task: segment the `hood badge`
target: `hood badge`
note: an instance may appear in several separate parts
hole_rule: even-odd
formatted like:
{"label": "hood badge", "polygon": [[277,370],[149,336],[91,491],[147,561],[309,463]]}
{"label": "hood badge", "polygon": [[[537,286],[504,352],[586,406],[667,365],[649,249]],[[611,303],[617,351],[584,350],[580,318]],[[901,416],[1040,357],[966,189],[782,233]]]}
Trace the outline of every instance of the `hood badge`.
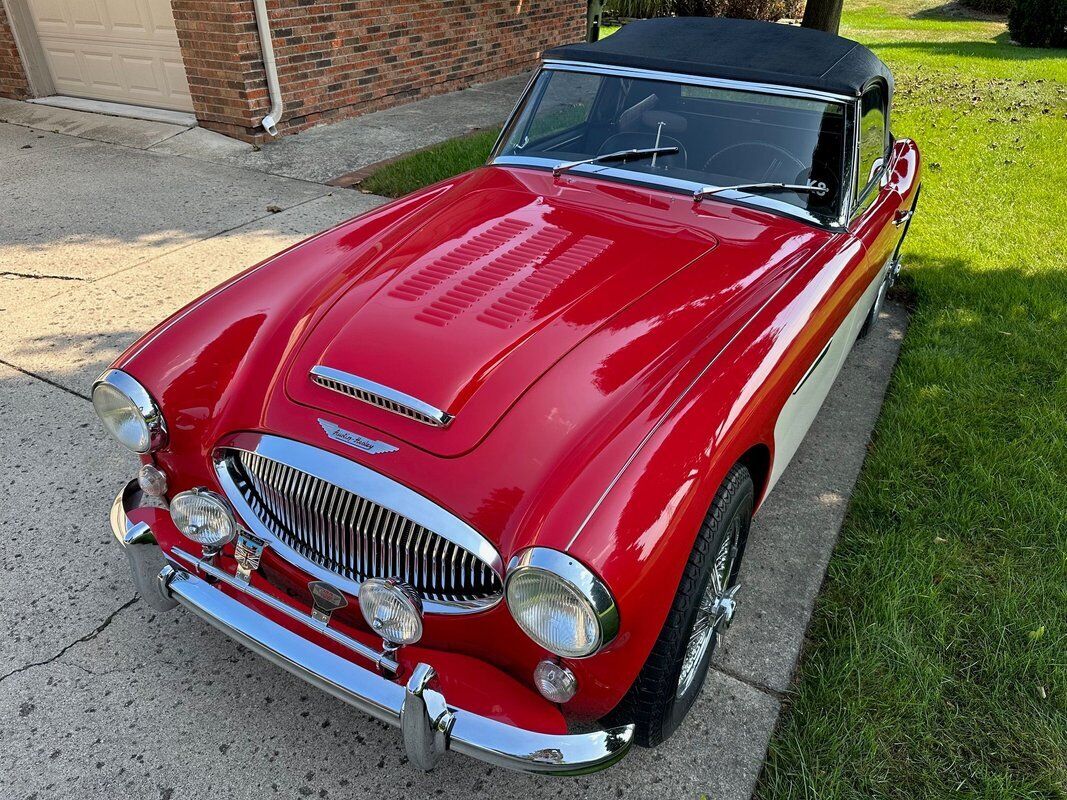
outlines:
{"label": "hood badge", "polygon": [[372,455],[376,455],[385,453],[396,452],[399,448],[377,440],[373,440],[344,429],[332,422],[319,418],[318,423],[329,438],[355,448]]}
{"label": "hood badge", "polygon": [[348,602],[343,593],[330,584],[324,581],[313,581],[307,584],[312,597],[313,607],[312,617],[317,622],[324,626],[328,624],[333,612],[347,606]]}

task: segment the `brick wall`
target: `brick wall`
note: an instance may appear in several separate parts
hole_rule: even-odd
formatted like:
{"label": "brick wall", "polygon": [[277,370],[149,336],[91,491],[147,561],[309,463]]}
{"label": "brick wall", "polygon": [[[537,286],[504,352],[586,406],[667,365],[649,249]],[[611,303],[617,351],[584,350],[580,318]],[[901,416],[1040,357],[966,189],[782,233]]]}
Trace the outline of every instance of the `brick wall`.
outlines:
{"label": "brick wall", "polygon": [[0,96],[17,99],[23,99],[29,95],[29,87],[27,77],[16,46],[9,20],[4,5],[0,2]]}
{"label": "brick wall", "polygon": [[[289,134],[315,124],[380,109],[421,97],[515,74],[532,66],[543,48],[584,37],[587,0],[341,0],[267,0],[286,116],[278,130]],[[253,142],[268,138],[256,123],[269,110],[270,102],[265,81],[251,0],[173,0],[174,13],[197,117],[203,126]]]}

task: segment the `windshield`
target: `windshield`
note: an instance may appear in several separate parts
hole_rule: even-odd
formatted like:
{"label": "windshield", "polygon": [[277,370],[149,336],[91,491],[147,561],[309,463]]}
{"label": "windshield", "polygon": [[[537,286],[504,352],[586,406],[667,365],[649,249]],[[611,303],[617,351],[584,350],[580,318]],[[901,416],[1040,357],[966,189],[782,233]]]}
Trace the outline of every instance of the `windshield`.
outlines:
{"label": "windshield", "polygon": [[752,183],[825,184],[828,190],[824,195],[784,190],[760,193],[760,197],[794,206],[823,221],[836,220],[840,204],[845,147],[845,105],[841,103],[665,81],[553,69],[542,71],[506,133],[494,157],[524,157],[549,160],[554,163],[579,161],[631,149],[678,148],[674,151],[580,168],[585,171],[624,171],[636,180],[678,186],[727,186]]}

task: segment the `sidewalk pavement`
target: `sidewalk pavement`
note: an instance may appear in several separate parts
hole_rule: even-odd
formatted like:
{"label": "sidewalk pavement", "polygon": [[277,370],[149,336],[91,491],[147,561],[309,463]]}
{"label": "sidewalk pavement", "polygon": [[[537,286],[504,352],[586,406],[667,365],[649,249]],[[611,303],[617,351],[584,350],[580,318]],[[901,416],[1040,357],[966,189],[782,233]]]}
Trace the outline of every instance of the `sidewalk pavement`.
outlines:
{"label": "sidewalk pavement", "polygon": [[[156,616],[134,596],[125,561],[110,542],[106,513],[114,493],[133,471],[136,463],[102,435],[87,398],[91,380],[143,331],[217,283],[287,245],[383,202],[381,198],[321,185],[329,172],[349,170],[431,142],[475,118],[485,122],[512,101],[485,88],[385,112],[365,129],[353,121],[276,143],[279,155],[252,152],[211,159],[176,154],[181,135],[147,123],[119,136],[113,122],[64,117],[59,134],[36,114],[1,103],[0,161],[0,450],[5,490],[0,508],[0,720],[0,797],[200,797],[217,792],[233,798],[469,795],[487,793],[528,797],[700,797],[742,800],[750,796],[790,683],[802,639],[902,339],[906,314],[891,305],[873,336],[858,344],[811,433],[754,524],[737,617],[697,706],[679,733],[658,750],[638,750],[611,771],[580,778],[547,780],[513,774],[455,755],[430,775],[411,769],[396,732],[338,703],[243,649],[181,610]],[[361,142],[316,172],[312,147],[344,149],[346,142]],[[282,152],[305,136],[311,143],[298,159]],[[402,129],[410,131],[403,143],[373,144]],[[451,108],[450,122],[433,110],[435,101]]]}
{"label": "sidewalk pavement", "polygon": [[256,147],[199,127],[108,116],[15,101],[0,99],[0,122],[176,156],[322,184],[340,176],[396,156],[481,129],[501,125],[509,115],[529,76],[519,75],[326,125],[322,125]]}

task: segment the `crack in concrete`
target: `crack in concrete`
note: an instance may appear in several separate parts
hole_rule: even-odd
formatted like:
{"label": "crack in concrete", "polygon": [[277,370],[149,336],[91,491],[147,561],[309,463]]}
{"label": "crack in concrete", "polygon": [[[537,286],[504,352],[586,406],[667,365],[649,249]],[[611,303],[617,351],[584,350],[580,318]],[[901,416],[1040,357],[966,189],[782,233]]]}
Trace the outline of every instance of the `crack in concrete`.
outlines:
{"label": "crack in concrete", "polygon": [[74,281],[84,282],[90,280],[84,277],[50,274],[28,273],[13,271],[0,271],[0,278],[7,277],[32,279],[37,280],[46,279],[51,280]]}
{"label": "crack in concrete", "polygon": [[780,703],[786,703],[789,699],[788,693],[782,692],[772,688],[762,683],[753,680],[720,665],[713,664],[711,668],[720,673],[764,694],[771,696]]}
{"label": "crack in concrete", "polygon": [[42,375],[33,372],[20,367],[4,359],[0,359],[0,365],[8,367],[27,376],[48,384],[83,400],[91,402],[91,398]]}
{"label": "crack in concrete", "polygon": [[0,677],[0,683],[12,676],[34,668],[49,664],[57,660],[78,644],[90,641],[95,638],[110,625],[117,615],[135,603],[139,599],[135,596],[106,617],[98,626],[88,633],[64,646],[58,653],[44,660],[27,664],[10,671]]}

